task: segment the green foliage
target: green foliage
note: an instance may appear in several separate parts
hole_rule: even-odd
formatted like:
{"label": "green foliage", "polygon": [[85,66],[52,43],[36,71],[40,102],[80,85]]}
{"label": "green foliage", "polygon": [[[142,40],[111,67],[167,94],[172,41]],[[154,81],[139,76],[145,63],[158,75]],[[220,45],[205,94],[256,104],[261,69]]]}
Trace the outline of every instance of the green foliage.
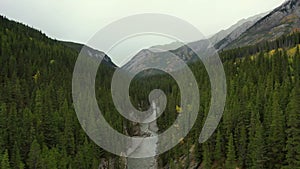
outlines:
{"label": "green foliage", "polygon": [[203,144],[203,168],[206,169],[210,169],[212,165],[211,154],[210,147],[209,149],[209,145],[207,142]]}
{"label": "green foliage", "polygon": [[[204,66],[199,60],[189,64],[199,85],[201,99],[198,117],[194,126],[187,137],[180,144],[169,151],[159,156],[160,167],[167,166],[170,161],[170,168],[179,168],[183,165],[187,167],[195,164],[203,168],[251,168],[255,169],[266,168],[300,168],[300,88],[299,84],[300,70],[300,56],[298,47],[294,56],[288,56],[287,48],[292,47],[299,43],[299,33],[295,33],[288,36],[284,36],[273,42],[266,42],[252,46],[220,52],[220,56],[223,61],[227,79],[227,99],[223,117],[216,133],[204,144],[198,144],[198,138],[210,105],[210,82]],[[50,39],[40,32],[0,17],[0,137],[1,168],[31,169],[44,168],[50,169],[81,168],[85,169],[98,168],[99,163],[103,161],[114,161],[117,165],[120,159],[103,150],[96,145],[86,136],[79,123],[72,105],[71,95],[72,91],[72,75],[74,66],[78,53],[78,49],[74,50],[60,42]],[[165,111],[158,120],[159,132],[163,132],[172,125],[179,114],[187,112],[179,111],[180,99],[180,90],[172,77],[163,73],[158,75],[146,77],[138,77],[133,80],[130,87],[130,96],[133,104],[137,109],[145,110],[149,108],[148,96],[151,90],[159,88],[165,92],[168,102]],[[98,71],[96,83],[96,94],[100,108],[107,121],[117,130],[121,133],[125,133],[124,125],[129,135],[134,135],[132,123],[125,119],[116,111],[111,97],[110,82],[115,68],[102,64]],[[193,145],[195,150],[189,151]],[[274,48],[273,54],[268,53]]]}
{"label": "green foliage", "polygon": [[[82,161],[88,164],[88,168],[97,168],[101,158],[111,158],[111,154],[106,154],[90,140],[85,141],[86,137],[76,117],[75,111],[73,109],[71,99],[71,88],[72,74],[76,59],[79,51],[66,46],[62,43],[47,37],[42,33],[26,26],[9,20],[0,16],[0,110],[0,153],[7,149],[11,168],[17,169],[26,168],[58,168],[62,169],[76,166],[73,161],[81,162],[77,154],[89,154],[93,157]],[[108,107],[112,105],[112,101],[105,98],[110,94],[108,82],[109,82],[114,69],[106,65],[102,65],[99,71],[102,76],[106,75],[104,81],[99,83],[100,88],[97,88],[97,94],[101,96],[106,96],[101,100],[106,108],[103,113],[107,116],[114,114]],[[111,116],[111,121],[122,125],[122,118],[115,116]],[[82,146],[91,147],[84,152]]]}
{"label": "green foliage", "polygon": [[235,160],[236,162],[235,150],[233,140],[234,142],[233,138],[233,134],[231,132],[229,139],[227,147],[227,153],[226,153],[227,155],[225,163],[225,167],[229,169],[235,169],[236,167],[236,165]]}
{"label": "green foliage", "polygon": [[269,155],[270,163],[270,168],[280,168],[284,160],[284,156],[285,138],[286,138],[285,133],[285,117],[282,110],[281,109],[279,103],[279,98],[278,93],[276,88],[275,90],[272,97],[272,109],[271,114],[272,120],[270,128],[269,143],[268,141],[269,149],[271,150]]}
{"label": "green foliage", "polygon": [[264,132],[263,127],[260,121],[260,117],[258,113],[257,112],[253,112],[251,116],[251,125],[250,134],[248,150],[249,154],[248,159],[248,164],[249,168],[257,169],[261,169],[265,168],[264,165],[266,157],[265,156],[265,152],[266,146],[265,148]]}
{"label": "green foliage", "polygon": [[287,108],[288,114],[287,127],[288,125],[287,134],[287,142],[286,149],[287,151],[286,156],[286,160],[287,164],[286,168],[293,168],[297,169],[300,168],[300,111],[300,96],[299,83],[297,83],[297,84],[292,91],[290,101]]}
{"label": "green foliage", "polygon": [[224,156],[224,155],[222,151],[222,137],[219,129],[217,133],[216,144],[214,156],[214,159],[219,162],[221,161]]}
{"label": "green foliage", "polygon": [[28,167],[31,169],[35,169],[40,168],[40,167],[42,163],[41,153],[41,149],[39,144],[36,139],[32,142],[28,156],[27,163]]}
{"label": "green foliage", "polygon": [[1,169],[10,169],[11,168],[10,165],[9,159],[8,152],[6,149],[4,153],[2,156],[1,165]]}

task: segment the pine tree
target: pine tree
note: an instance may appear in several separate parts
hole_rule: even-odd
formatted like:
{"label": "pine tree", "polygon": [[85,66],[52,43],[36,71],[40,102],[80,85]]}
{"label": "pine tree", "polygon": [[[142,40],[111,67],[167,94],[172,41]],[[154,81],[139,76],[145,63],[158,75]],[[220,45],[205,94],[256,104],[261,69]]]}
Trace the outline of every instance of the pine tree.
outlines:
{"label": "pine tree", "polygon": [[10,165],[9,159],[8,152],[6,149],[2,157],[1,164],[1,169],[10,169],[11,168]]}
{"label": "pine tree", "polygon": [[299,169],[300,167],[300,97],[299,82],[294,88],[291,94],[290,101],[288,105],[287,111],[288,115],[287,126],[288,126],[287,133],[287,143],[286,148],[287,152],[286,156],[287,168]]}
{"label": "pine tree", "polygon": [[212,165],[211,154],[209,146],[209,144],[210,143],[207,142],[203,143],[203,168],[206,169],[210,169]]}
{"label": "pine tree", "polygon": [[41,168],[44,169],[56,169],[58,168],[57,165],[58,152],[57,152],[56,148],[54,148],[50,150],[49,150],[47,146],[44,145],[43,147],[41,156],[42,156]]}
{"label": "pine tree", "polygon": [[67,167],[68,165],[70,160],[70,156],[69,158],[65,149],[61,150],[57,149],[59,150],[58,161],[58,167],[59,169],[62,168],[69,168]]}
{"label": "pine tree", "polygon": [[19,127],[18,128],[19,123],[16,122],[18,117],[17,114],[16,104],[14,102],[10,107],[10,109],[8,115],[7,122],[8,120],[8,131],[9,133],[8,142],[12,144],[9,144],[9,148],[8,149],[10,153],[12,151],[15,142],[19,142],[17,141],[20,140],[18,131]]}
{"label": "pine tree", "polygon": [[235,154],[234,141],[233,135],[231,132],[229,139],[227,147],[227,153],[226,153],[227,155],[225,163],[225,167],[228,169],[235,169],[236,167],[236,158]]}
{"label": "pine tree", "polygon": [[65,116],[64,128],[64,132],[61,137],[62,141],[62,143],[66,149],[68,154],[74,155],[75,151],[75,142],[73,130],[74,126],[73,125],[73,116],[71,115],[74,115],[72,111],[69,109],[67,100],[65,100],[60,111],[60,113],[64,114]]}
{"label": "pine tree", "polygon": [[239,167],[244,168],[245,168],[247,155],[247,133],[246,128],[244,124],[243,123],[240,129],[240,138],[238,140],[238,157]]}
{"label": "pine tree", "polygon": [[29,108],[25,108],[22,112],[22,121],[21,125],[22,127],[20,130],[20,138],[22,141],[18,144],[23,148],[19,150],[21,156],[23,157],[27,156],[28,153],[30,149],[30,146],[34,138],[35,134],[34,121],[33,123],[34,119],[32,112]]}
{"label": "pine tree", "polygon": [[34,116],[34,123],[35,123],[34,125],[36,133],[34,134],[36,135],[38,140],[43,140],[43,135],[41,127],[42,123],[42,117],[41,119],[43,112],[44,114],[43,109],[43,99],[42,92],[41,90],[37,90],[36,92],[35,99],[34,112],[33,110]]}
{"label": "pine tree", "polygon": [[76,164],[76,166],[80,166],[84,169],[88,169],[91,168],[91,164],[93,163],[93,156],[92,152],[91,147],[86,137],[84,144],[81,146],[80,146],[79,150],[76,155],[76,158],[74,159],[77,159],[74,164]]}
{"label": "pine tree", "polygon": [[41,151],[40,146],[36,139],[35,138],[31,145],[30,151],[28,155],[27,165],[28,165],[30,169],[38,169],[41,162]]}
{"label": "pine tree", "polygon": [[270,159],[269,164],[271,168],[280,168],[284,160],[284,156],[285,140],[286,137],[285,132],[285,125],[286,127],[285,121],[285,117],[282,110],[281,109],[279,103],[279,98],[277,90],[278,90],[278,86],[276,88],[273,95],[272,114],[272,120],[270,128],[269,145],[270,150],[269,159]]}
{"label": "pine tree", "polygon": [[12,153],[11,158],[11,164],[12,168],[18,169],[22,166],[19,165],[24,165],[21,163],[23,163],[21,158],[19,149],[20,145],[19,147],[16,141],[15,144],[14,144]]}
{"label": "pine tree", "polygon": [[218,130],[216,140],[216,142],[214,158],[217,162],[220,162],[224,156],[224,155],[222,151],[222,138],[220,130]]}
{"label": "pine tree", "polygon": [[9,134],[7,130],[8,130],[7,122],[6,118],[7,120],[7,108],[5,103],[2,103],[0,106],[0,136],[1,134],[0,141],[0,150],[1,152],[5,150],[4,149],[7,145],[8,138],[8,134]]}
{"label": "pine tree", "polygon": [[254,169],[264,169],[265,155],[264,135],[264,132],[263,127],[260,121],[260,117],[259,114],[254,112],[251,119],[251,127],[249,137],[250,135],[249,142],[250,140],[248,149],[249,155],[248,159],[249,159],[247,164],[249,168]]}

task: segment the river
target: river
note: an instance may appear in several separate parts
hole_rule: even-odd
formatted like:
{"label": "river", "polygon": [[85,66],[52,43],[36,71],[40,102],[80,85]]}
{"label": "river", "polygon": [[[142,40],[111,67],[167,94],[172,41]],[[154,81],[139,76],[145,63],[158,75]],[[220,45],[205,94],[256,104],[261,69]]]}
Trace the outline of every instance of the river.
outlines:
{"label": "river", "polygon": [[[144,140],[139,143],[135,144],[131,144],[136,146],[132,147],[134,146],[129,147],[127,153],[133,155],[138,156],[144,154],[156,154],[158,141],[157,139],[151,142]],[[127,158],[127,169],[157,169],[157,157],[150,157],[148,158]],[[139,124],[139,127],[141,135],[140,137],[156,136],[158,131],[157,121],[156,120],[154,121],[150,123],[143,123]],[[157,113],[158,111],[159,113],[159,107],[156,106],[155,102],[152,102],[151,107],[153,111],[153,112],[151,116],[155,116],[155,120],[156,119]]]}

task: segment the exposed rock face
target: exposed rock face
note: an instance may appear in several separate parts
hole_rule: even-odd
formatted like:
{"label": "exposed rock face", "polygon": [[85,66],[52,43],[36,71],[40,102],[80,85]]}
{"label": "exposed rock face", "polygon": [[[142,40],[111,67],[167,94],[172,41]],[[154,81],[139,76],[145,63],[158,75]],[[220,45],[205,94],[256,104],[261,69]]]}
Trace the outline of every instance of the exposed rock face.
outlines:
{"label": "exposed rock face", "polygon": [[238,38],[231,43],[226,46],[226,48],[233,48],[251,45],[264,41],[272,41],[285,34],[289,34],[295,31],[299,31],[300,25],[300,0],[288,0],[282,4],[282,5],[275,9],[252,26],[246,31]]}
{"label": "exposed rock face", "polygon": [[220,34],[222,31],[218,33],[208,40],[215,46],[216,49],[221,49],[225,46],[226,46],[231,42],[236,39],[244,32],[253,25],[259,20],[266,15],[268,14],[266,13],[262,13],[249,18],[240,20],[238,23],[229,28],[230,29],[225,30],[225,34]]}
{"label": "exposed rock face", "polygon": [[[149,62],[150,58],[160,58],[153,61],[158,64],[163,63],[167,63],[170,67],[174,66],[174,70],[176,69],[174,61],[169,59],[164,59],[166,55],[170,55],[169,51],[177,56],[185,62],[190,62],[194,61],[195,57],[195,53],[206,51],[207,47],[211,46],[211,47],[215,46],[216,49],[220,49],[228,44],[234,40],[255,23],[259,19],[266,15],[266,13],[260,14],[249,18],[240,20],[239,22],[227,29],[219,32],[208,39],[204,39],[194,42],[192,42],[187,45],[185,45],[179,42],[176,42],[172,44],[166,45],[155,46],[149,49],[142,50],[137,54],[127,63],[121,68],[131,71],[138,70],[139,67],[142,67]],[[175,49],[176,46],[180,45],[184,45]],[[226,40],[222,40],[225,38]],[[170,49],[172,50],[165,50]]]}
{"label": "exposed rock face", "polygon": [[[195,53],[201,52],[206,50],[208,41],[216,50],[220,50],[240,47],[249,45],[253,45],[263,41],[270,41],[274,40],[283,35],[291,33],[295,31],[300,31],[300,0],[288,0],[268,14],[260,14],[250,18],[241,20],[236,24],[226,30],[223,30],[211,37],[207,40],[201,40],[194,42],[190,43],[179,48],[178,49],[169,51],[176,55],[181,59],[186,62],[192,62],[195,58]],[[145,63],[144,61],[154,56],[160,56],[163,58],[167,53],[166,51],[162,52],[154,52],[149,49],[145,49],[140,52],[129,61],[123,68],[130,70],[134,70]],[[165,62],[172,66],[173,60],[168,60],[160,59],[157,63]],[[192,46],[192,49],[188,47],[188,46]]]}
{"label": "exposed rock face", "polygon": [[243,33],[252,26],[260,19],[264,16],[266,15],[266,13],[262,13],[264,14],[257,15],[253,17],[249,18],[239,26],[236,28],[225,37],[221,40],[215,43],[214,42],[215,48],[219,50],[224,48],[225,47],[233,41],[235,40]]}

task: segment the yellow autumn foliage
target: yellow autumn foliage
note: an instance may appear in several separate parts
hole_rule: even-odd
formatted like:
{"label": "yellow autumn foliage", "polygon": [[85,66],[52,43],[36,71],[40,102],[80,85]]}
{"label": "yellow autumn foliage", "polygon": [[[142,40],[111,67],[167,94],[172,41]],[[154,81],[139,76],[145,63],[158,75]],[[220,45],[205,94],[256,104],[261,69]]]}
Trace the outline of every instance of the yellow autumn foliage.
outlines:
{"label": "yellow autumn foliage", "polygon": [[176,109],[177,113],[181,113],[182,112],[182,108],[177,105],[176,104]]}
{"label": "yellow autumn foliage", "polygon": [[36,83],[37,83],[39,78],[40,78],[40,71],[38,69],[37,73],[33,76],[33,78],[35,82]]}

